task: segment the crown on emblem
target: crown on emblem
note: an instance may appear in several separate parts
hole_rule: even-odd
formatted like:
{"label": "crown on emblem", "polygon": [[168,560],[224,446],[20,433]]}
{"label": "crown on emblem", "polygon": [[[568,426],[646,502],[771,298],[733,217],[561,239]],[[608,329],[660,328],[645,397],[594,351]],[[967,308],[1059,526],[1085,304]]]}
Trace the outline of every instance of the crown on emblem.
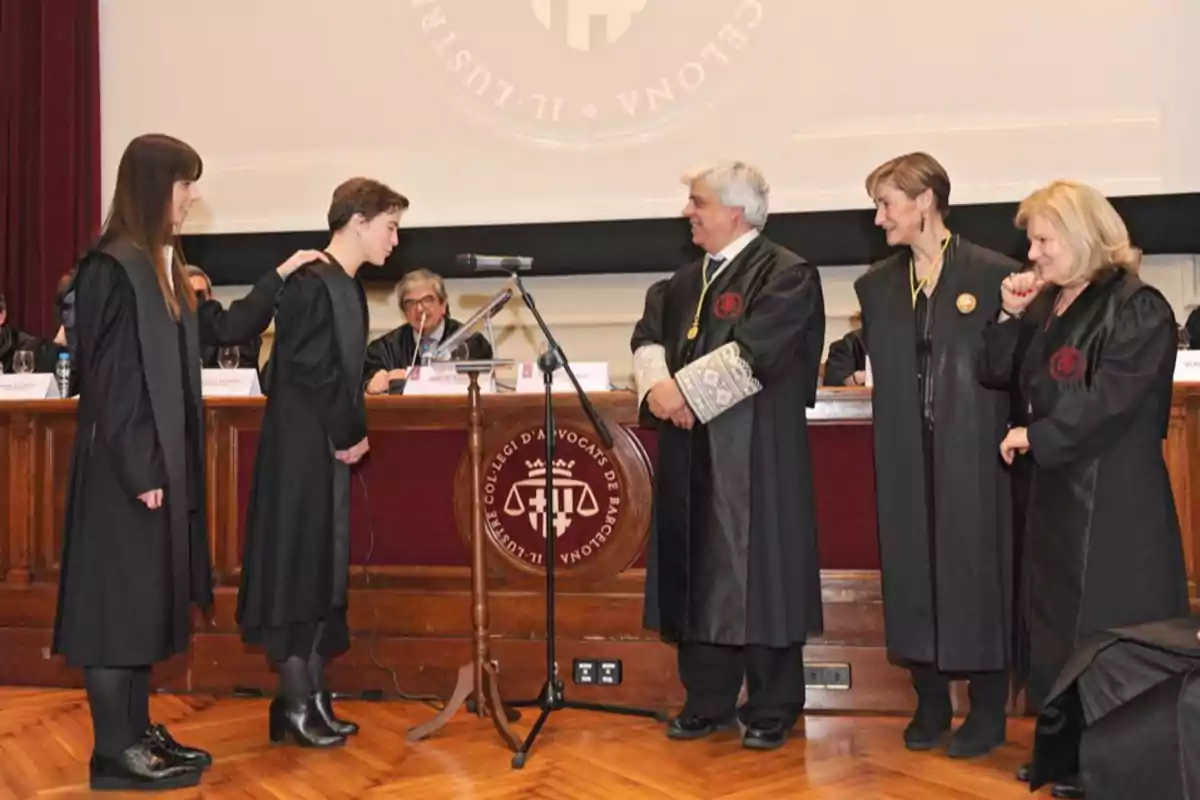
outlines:
{"label": "crown on emblem", "polygon": [[[575,460],[557,459],[553,462],[553,474],[564,477],[572,477],[572,470],[575,464]],[[544,459],[537,459],[524,462],[529,471],[529,477],[533,477],[544,476],[546,472]]]}

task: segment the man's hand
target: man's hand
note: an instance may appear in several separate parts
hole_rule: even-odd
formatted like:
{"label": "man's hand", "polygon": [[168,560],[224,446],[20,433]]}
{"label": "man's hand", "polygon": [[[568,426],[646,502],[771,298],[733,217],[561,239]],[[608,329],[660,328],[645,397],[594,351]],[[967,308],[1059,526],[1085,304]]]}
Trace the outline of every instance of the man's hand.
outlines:
{"label": "man's hand", "polygon": [[138,499],[150,509],[154,510],[161,507],[163,498],[163,490],[159,488],[138,495]]}
{"label": "man's hand", "polygon": [[647,395],[648,407],[652,414],[659,419],[670,420],[679,412],[687,409],[686,401],[679,389],[674,379],[665,379],[655,384]]}
{"label": "man's hand", "polygon": [[369,382],[366,389],[368,394],[382,394],[387,392],[389,383],[389,373],[385,370],[378,370],[372,377]]}
{"label": "man's hand", "polygon": [[288,259],[277,267],[276,270],[280,277],[285,279],[303,265],[318,260],[328,263],[328,258],[322,251],[312,250],[299,250]]}
{"label": "man's hand", "polygon": [[1002,458],[1006,464],[1011,465],[1017,453],[1026,453],[1029,449],[1029,444],[1026,427],[1016,427],[1009,430],[1005,438],[1000,446],[1000,451]]}
{"label": "man's hand", "polygon": [[681,429],[691,430],[695,423],[695,418],[693,412],[685,404],[685,407],[671,416],[671,422]]}
{"label": "man's hand", "polygon": [[364,439],[347,450],[339,451],[335,452],[335,458],[344,463],[351,465],[358,463],[361,459],[369,450],[369,444],[368,440],[365,436]]}

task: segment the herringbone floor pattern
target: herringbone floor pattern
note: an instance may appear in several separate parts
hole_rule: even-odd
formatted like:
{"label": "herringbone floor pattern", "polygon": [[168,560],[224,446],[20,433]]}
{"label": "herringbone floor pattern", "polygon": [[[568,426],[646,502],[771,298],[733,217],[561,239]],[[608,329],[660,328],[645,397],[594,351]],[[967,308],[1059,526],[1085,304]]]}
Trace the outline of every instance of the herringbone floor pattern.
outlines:
{"label": "herringbone floor pattern", "polygon": [[[913,754],[904,750],[899,738],[906,720],[896,717],[810,715],[787,747],[770,754],[742,750],[734,732],[693,743],[669,742],[655,722],[571,710],[553,713],[523,771],[510,769],[510,756],[487,721],[464,713],[433,738],[412,746],[403,741],[406,727],[430,718],[432,711],[418,704],[340,702],[339,713],[362,724],[363,732],[342,749],[321,752],[269,745],[266,735],[266,701],[160,695],[153,697],[152,715],[182,741],[211,750],[217,761],[200,788],[170,793],[170,798],[245,798],[313,800],[351,798],[506,800],[646,799],[651,800],[874,798],[900,800],[1028,798],[1028,789],[1010,776],[1027,753],[1032,727],[1029,719],[1010,722],[1008,744],[996,755],[970,762],[951,761],[942,753]],[[82,691],[0,688],[0,798],[87,798],[87,762],[91,746],[90,722]],[[533,717],[527,712],[516,728],[524,736]]]}

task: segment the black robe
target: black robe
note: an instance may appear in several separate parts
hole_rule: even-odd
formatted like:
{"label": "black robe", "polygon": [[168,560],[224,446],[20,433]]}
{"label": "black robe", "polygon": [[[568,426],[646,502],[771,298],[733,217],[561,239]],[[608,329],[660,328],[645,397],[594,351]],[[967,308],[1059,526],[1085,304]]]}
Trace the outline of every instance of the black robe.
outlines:
{"label": "black robe", "polygon": [[[938,283],[927,305],[931,332],[926,387],[919,381],[918,339],[912,293],[908,249],[876,264],[854,284],[863,313],[863,331],[873,377],[873,425],[878,525],[886,645],[892,660],[936,665],[943,672],[1004,670],[1011,661],[1013,582],[1010,497],[1007,473],[997,451],[1009,414],[1008,394],[981,386],[977,364],[983,327],[999,310],[1001,280],[1019,269],[1017,262],[952,235]],[[932,487],[927,476],[924,403],[932,404],[933,434],[930,449]]]}
{"label": "black robe", "polygon": [[365,294],[360,283],[346,274],[338,264],[315,262],[294,273],[285,285],[278,309],[266,407],[255,465],[244,545],[237,617],[245,642],[264,645],[272,662],[292,656],[308,657],[319,625],[318,650],[327,659],[350,647],[345,615],[348,597],[350,467],[334,459],[334,451],[349,449],[366,437],[365,411],[361,387],[368,319]]}
{"label": "black robe", "polygon": [[1200,796],[1200,645],[1196,638],[1200,618],[1182,617],[1107,631],[1091,636],[1067,662],[1037,722],[1030,773],[1031,790],[1050,782],[1078,779],[1089,800],[1126,800],[1130,798],[1152,798],[1156,800],[1192,800]]}
{"label": "black robe", "polygon": [[[1177,338],[1173,312],[1161,293],[1121,269],[1091,282],[1061,317],[1052,317],[1057,287],[1036,298],[1019,321],[994,322],[985,330],[987,379],[999,386],[1015,372],[1019,375],[1033,468],[1025,532],[1028,575],[1023,582],[1022,608],[1029,623],[1029,665],[1017,665],[1028,674],[1028,699],[1034,709],[1041,707],[1058,674],[1084,636],[1097,631],[1183,615],[1188,611],[1187,584],[1178,520],[1162,448],[1169,421]],[[1020,365],[1012,363],[1016,352],[1025,353]]]}
{"label": "black robe", "polygon": [[[212,582],[204,516],[203,457],[198,328],[195,317],[181,301],[181,320],[173,320],[159,289],[150,257],[126,242],[114,242],[83,257],[76,279],[79,388],[76,440],[67,499],[53,649],[74,666],[134,666],[158,662],[186,649],[190,632],[190,604],[212,605]],[[162,487],[163,506],[148,510],[137,495]]]}
{"label": "black robe", "polygon": [[[389,371],[401,369],[408,370],[413,363],[416,346],[413,327],[409,324],[405,324],[371,341],[367,348],[364,375],[364,387],[379,370]],[[486,360],[493,358],[493,350],[486,337],[478,331],[467,338],[468,358],[472,360]],[[447,316],[444,320],[443,333],[439,343],[461,328],[462,323]]]}
{"label": "black robe", "polygon": [[856,372],[865,370],[867,354],[862,329],[856,329],[851,331],[840,339],[830,344],[826,362],[823,382],[825,386],[838,387],[849,385],[845,382]]}
{"label": "black robe", "polygon": [[200,304],[196,311],[199,327],[203,368],[218,368],[218,349],[227,346],[236,346],[239,350],[239,367],[257,368],[262,334],[270,324],[284,281],[275,269],[271,269],[264,274],[245,297],[233,302],[227,310],[217,301],[211,299]]}
{"label": "black robe", "polygon": [[643,404],[642,421],[659,429],[654,521],[646,588],[647,621],[668,641],[789,647],[823,631],[815,505],[805,409],[814,405],[826,321],[819,272],[799,257],[760,235],[748,244],[716,280],[705,298],[700,335],[693,343],[686,338],[701,292],[703,260],[682,268],[667,282],[653,286],[631,342],[634,352],[646,345],[663,345],[668,371],[678,379],[683,367],[731,342],[761,389],[688,432],[651,417]]}

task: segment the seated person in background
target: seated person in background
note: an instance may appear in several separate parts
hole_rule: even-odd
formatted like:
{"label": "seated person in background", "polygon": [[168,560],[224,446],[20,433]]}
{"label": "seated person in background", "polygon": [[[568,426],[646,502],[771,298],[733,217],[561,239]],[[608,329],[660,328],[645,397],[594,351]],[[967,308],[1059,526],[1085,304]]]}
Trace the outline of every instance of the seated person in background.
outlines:
{"label": "seated person in background", "polygon": [[53,357],[54,345],[28,333],[22,331],[8,323],[6,301],[4,295],[0,295],[0,373],[9,374],[14,372],[13,362],[15,354],[20,351],[28,351],[32,354],[34,371],[46,372],[53,370],[53,363],[48,363]]}
{"label": "seated person in background", "polygon": [[[213,290],[211,279],[202,269],[190,264],[186,269],[189,282],[196,296],[198,309],[209,304],[213,304],[212,312],[223,308],[219,302],[212,298]],[[257,368],[262,339],[261,334],[257,334],[236,345],[238,353],[238,368]],[[200,349],[202,368],[219,368],[218,357],[221,347],[210,341],[202,341]]]}
{"label": "seated person in background", "polygon": [[[449,310],[445,285],[442,277],[422,268],[408,273],[402,278],[397,288],[397,295],[407,323],[372,341],[367,349],[364,373],[367,394],[387,394],[390,381],[405,379],[410,366],[419,362],[422,354],[432,349],[461,327],[461,323],[447,316]],[[476,332],[467,340],[469,359],[492,359],[492,348],[484,335]]]}
{"label": "seated person in background", "polygon": [[824,386],[865,386],[866,348],[862,333],[862,319],[861,312],[856,312],[850,317],[851,331],[840,339],[830,344],[824,375]]}

